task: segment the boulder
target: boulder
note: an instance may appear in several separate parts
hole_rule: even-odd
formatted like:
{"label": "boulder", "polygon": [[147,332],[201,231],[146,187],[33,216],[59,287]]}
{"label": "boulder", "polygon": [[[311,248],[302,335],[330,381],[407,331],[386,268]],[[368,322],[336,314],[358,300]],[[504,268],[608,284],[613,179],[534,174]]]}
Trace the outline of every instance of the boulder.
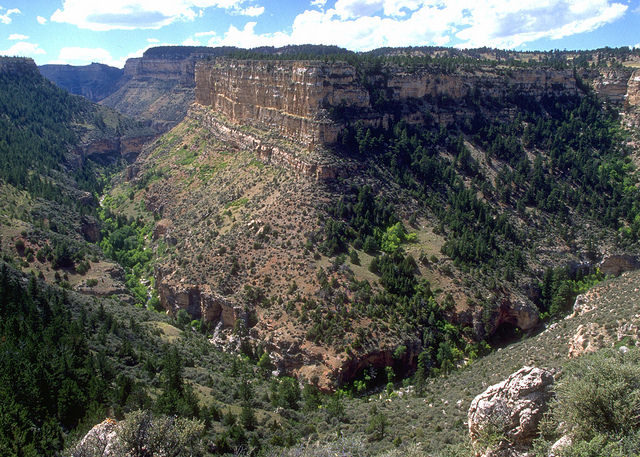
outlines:
{"label": "boulder", "polygon": [[490,457],[523,456],[527,454],[532,441],[538,434],[538,424],[547,408],[547,404],[552,395],[551,387],[555,379],[551,371],[534,367],[523,367],[503,381],[490,387],[472,400],[468,413],[469,433],[476,456]]}
{"label": "boulder", "polygon": [[106,457],[118,455],[117,423],[114,419],[107,418],[102,422],[94,426],[71,451],[71,456],[99,456]]}

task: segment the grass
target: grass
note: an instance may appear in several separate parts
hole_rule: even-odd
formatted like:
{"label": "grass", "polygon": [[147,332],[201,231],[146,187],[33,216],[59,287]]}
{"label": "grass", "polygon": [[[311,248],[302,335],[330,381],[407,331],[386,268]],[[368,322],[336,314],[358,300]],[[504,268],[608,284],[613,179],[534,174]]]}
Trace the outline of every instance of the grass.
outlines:
{"label": "grass", "polygon": [[249,200],[247,197],[242,197],[226,204],[225,207],[227,209],[232,208],[236,208],[246,206]]}

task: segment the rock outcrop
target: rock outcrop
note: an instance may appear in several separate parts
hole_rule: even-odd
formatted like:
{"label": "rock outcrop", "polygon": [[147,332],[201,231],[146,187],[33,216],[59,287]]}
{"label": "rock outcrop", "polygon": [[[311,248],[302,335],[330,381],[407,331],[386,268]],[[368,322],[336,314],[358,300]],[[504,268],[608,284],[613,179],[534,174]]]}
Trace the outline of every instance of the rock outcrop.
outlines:
{"label": "rock outcrop", "polygon": [[627,84],[626,96],[625,98],[626,106],[630,108],[636,108],[640,106],[640,70],[635,70],[630,77]]}
{"label": "rock outcrop", "polygon": [[196,67],[196,103],[212,106],[214,110],[222,114],[233,123],[243,125],[257,125],[280,134],[294,141],[302,143],[311,149],[318,145],[332,144],[337,141],[341,126],[329,119],[329,109],[342,105],[354,109],[365,109],[370,107],[369,93],[357,83],[355,67],[339,62],[330,64],[317,61],[274,61],[218,59],[212,63],[200,62]]}
{"label": "rock outcrop", "polygon": [[591,80],[591,84],[595,92],[604,99],[614,104],[621,106],[625,105],[632,70],[627,68],[617,69],[604,68],[600,71],[591,71],[584,74],[585,79]]}
{"label": "rock outcrop", "polygon": [[468,422],[469,432],[476,456],[494,457],[526,455],[528,448],[538,433],[538,425],[552,396],[551,388],[555,378],[551,371],[534,367],[524,367],[511,375],[504,381],[490,387],[472,400],[468,413]]}
{"label": "rock outcrop", "polygon": [[579,325],[574,335],[569,339],[568,346],[568,357],[575,358],[585,354],[594,352],[613,343],[612,338],[607,332],[606,328],[602,325],[596,322],[591,322]]}
{"label": "rock outcrop", "polygon": [[18,73],[22,74],[29,73],[38,73],[38,69],[35,63],[32,58],[12,57],[8,57],[0,56],[0,73]]}
{"label": "rock outcrop", "polygon": [[94,426],[71,451],[71,455],[85,456],[98,456],[105,457],[114,456],[120,454],[119,449],[117,433],[117,423],[114,419],[107,418],[102,422]]}
{"label": "rock outcrop", "polygon": [[636,257],[631,255],[622,254],[620,255],[611,255],[604,258],[598,266],[602,274],[606,275],[617,276],[625,272],[632,271],[640,268],[640,263]]}
{"label": "rock outcrop", "polygon": [[131,58],[126,61],[122,77],[114,91],[104,98],[101,103],[126,114],[148,122],[158,132],[168,131],[186,116],[188,108],[194,100],[195,72],[195,63],[200,60],[229,52],[230,48],[184,47],[166,47],[150,48],[139,58]]}
{"label": "rock outcrop", "polygon": [[163,277],[157,270],[156,275],[157,287],[161,305],[175,316],[180,309],[184,309],[195,319],[202,319],[206,322],[222,322],[224,327],[233,327],[238,319],[247,319],[242,309],[220,295],[212,291],[211,287],[207,284],[203,285],[186,284],[182,282],[174,282],[170,278]]}
{"label": "rock outcrop", "polygon": [[81,144],[73,151],[71,160],[76,166],[80,166],[86,159],[90,159],[96,162],[104,164],[110,164],[116,162],[120,159],[123,159],[129,163],[133,163],[142,150],[144,146],[152,141],[157,135],[147,132],[143,132],[138,136],[127,136],[98,139]]}
{"label": "rock outcrop", "polygon": [[327,179],[332,179],[349,174],[355,165],[335,156],[328,154],[316,154],[301,149],[299,145],[281,141],[269,137],[266,132],[244,130],[239,126],[229,123],[212,108],[195,104],[189,109],[189,116],[197,120],[204,126],[216,137],[240,149],[252,151],[262,162],[284,167],[293,171],[300,175],[322,180]]}
{"label": "rock outcrop", "polygon": [[[575,76],[568,70],[534,69],[503,71],[487,68],[472,72],[436,73],[429,69],[407,72],[393,66],[388,69],[389,77],[382,80],[378,74],[372,74],[366,84],[358,75],[355,67],[343,62],[250,60],[220,59],[197,63],[195,72],[197,104],[210,106],[233,124],[256,127],[275,132],[311,150],[336,143],[344,126],[358,121],[370,126],[387,126],[392,114],[374,107],[372,86],[388,95],[390,104],[402,105],[398,118],[413,124],[425,124],[434,118],[441,123],[452,122],[456,116],[473,116],[473,111],[463,108],[465,98],[472,97],[502,100],[515,96],[528,96],[538,100],[544,96],[577,95],[579,91]],[[446,98],[449,103],[438,103]]]}

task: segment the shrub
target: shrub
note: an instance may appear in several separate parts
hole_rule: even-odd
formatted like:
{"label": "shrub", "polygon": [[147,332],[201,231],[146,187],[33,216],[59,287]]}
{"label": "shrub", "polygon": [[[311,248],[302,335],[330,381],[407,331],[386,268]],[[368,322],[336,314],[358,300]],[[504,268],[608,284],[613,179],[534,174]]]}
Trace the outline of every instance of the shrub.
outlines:
{"label": "shrub", "polygon": [[181,328],[186,328],[191,323],[191,319],[189,313],[184,309],[180,309],[177,313],[176,315],[176,319],[178,324]]}
{"label": "shrub", "polygon": [[557,403],[553,409],[557,420],[564,421],[576,437],[590,439],[599,434],[619,435],[628,433],[636,429],[640,424],[640,351],[634,349],[625,353],[613,349],[601,351],[593,355],[582,357],[568,365],[563,379],[557,386]]}

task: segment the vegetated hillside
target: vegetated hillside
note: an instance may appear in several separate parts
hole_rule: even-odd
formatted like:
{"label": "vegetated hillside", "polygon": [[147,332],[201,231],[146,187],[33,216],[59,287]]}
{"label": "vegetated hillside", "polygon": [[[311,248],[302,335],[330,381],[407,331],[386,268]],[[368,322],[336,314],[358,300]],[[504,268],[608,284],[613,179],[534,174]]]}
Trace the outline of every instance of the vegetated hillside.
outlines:
{"label": "vegetated hillside", "polygon": [[[398,376],[412,372],[421,353],[434,372],[447,371],[466,358],[474,358],[485,349],[482,339],[512,337],[536,327],[539,317],[562,315],[577,292],[601,278],[595,267],[605,254],[637,250],[637,191],[630,150],[616,110],[592,91],[589,81],[570,69],[524,70],[448,60],[398,62],[365,58],[354,68],[343,93],[367,93],[357,110],[347,103],[324,106],[303,138],[313,137],[313,126],[328,120],[344,126],[338,143],[309,150],[307,140],[292,140],[289,118],[312,119],[282,98],[274,109],[268,96],[259,107],[244,99],[282,82],[288,64],[264,65],[235,61],[213,63],[223,71],[251,64],[263,71],[258,83],[238,79],[228,87],[229,105],[193,108],[188,119],[156,142],[112,193],[109,212],[152,219],[131,209],[142,202],[157,221],[152,244],[157,256],[155,279],[161,305],[175,313],[183,308],[207,325],[235,329],[217,343],[234,346],[264,342],[279,370],[328,387],[363,378],[371,366],[379,375],[366,381],[370,385],[385,382],[384,367],[392,367]],[[411,97],[409,81],[432,80],[436,92]],[[313,62],[301,63],[299,73],[319,77]],[[224,111],[237,105],[236,119]],[[555,83],[540,84],[540,73]],[[595,82],[601,72],[588,73]]]}
{"label": "vegetated hillside", "polygon": [[[87,430],[107,417],[120,421],[126,416],[133,420],[139,410],[154,417],[156,421],[171,420],[170,430],[150,434],[149,439],[171,442],[177,432],[181,437],[175,455],[207,455],[229,453],[242,446],[258,451],[261,447],[291,445],[315,430],[302,425],[302,408],[316,409],[322,400],[317,390],[307,387],[304,398],[294,379],[270,379],[270,368],[267,362],[256,365],[262,353],[252,354],[256,361],[215,350],[203,335],[192,330],[189,321],[175,321],[160,313],[135,307],[114,299],[92,298],[45,284],[34,277],[23,276],[3,262],[0,266],[0,337],[3,343],[0,352],[1,379],[0,394],[0,452],[5,456],[57,456],[65,447],[69,449]],[[138,433],[130,446],[140,447],[143,433]],[[91,449],[87,455],[100,455],[97,449]]]}
{"label": "vegetated hillside", "polygon": [[[579,301],[579,305],[569,317],[547,325],[536,334],[519,340],[446,375],[441,375],[424,380],[424,371],[418,371],[412,380],[403,382],[403,388],[395,377],[395,389],[361,397],[346,395],[343,399],[345,415],[342,421],[334,423],[320,433],[321,447],[331,447],[338,430],[341,436],[356,439],[369,455],[379,455],[385,451],[391,451],[391,455],[405,455],[410,452],[417,456],[474,455],[469,445],[467,414],[471,401],[489,386],[500,382],[524,366],[542,367],[556,370],[556,386],[564,382],[562,373],[567,363],[574,363],[589,354],[604,348],[625,346],[632,348],[637,345],[639,317],[638,285],[640,280],[640,272],[629,272],[618,278],[607,280],[589,290]],[[608,393],[612,402],[619,400],[617,396],[629,391],[612,387],[605,392],[595,389],[572,404],[564,403],[557,407],[565,410],[555,411],[555,418],[574,419],[579,413],[587,416],[593,400]],[[542,439],[545,443],[536,455],[547,455],[549,445],[559,438],[562,429],[555,421]],[[599,437],[590,444],[596,450],[598,445],[624,446],[621,429],[618,436]],[[607,427],[593,421],[589,432],[575,440],[577,449],[596,434]],[[601,366],[592,358],[584,362],[583,368],[585,376],[589,368]],[[602,371],[603,377],[612,372],[610,366]],[[595,413],[607,410],[596,406],[591,411]],[[629,423],[630,429],[637,433],[637,424]],[[596,451],[593,455],[615,455]],[[623,379],[619,377],[619,386],[625,385]],[[317,455],[321,454],[321,449],[316,449]]]}
{"label": "vegetated hillside", "polygon": [[138,122],[58,88],[42,77],[31,59],[0,58],[0,151],[4,162],[0,170],[0,222],[1,247],[4,258],[27,270],[34,270],[50,281],[56,281],[73,286],[85,281],[100,282],[95,291],[124,292],[120,281],[121,269],[111,262],[99,262],[103,257],[98,247],[89,243],[100,240],[100,228],[95,212],[106,174],[121,165],[125,156],[137,155],[142,144],[152,133]]}
{"label": "vegetated hillside", "polygon": [[[2,315],[2,397],[0,447],[4,455],[54,455],[60,449],[71,446],[93,425],[110,416],[132,431],[161,425],[168,417],[177,422],[163,433],[135,433],[124,436],[124,446],[141,446],[144,439],[157,448],[173,443],[179,455],[221,455],[243,446],[270,456],[281,453],[283,445],[306,455],[323,455],[323,449],[341,448],[346,455],[393,455],[410,452],[415,456],[471,455],[465,423],[470,402],[477,394],[525,365],[553,368],[563,367],[579,345],[589,352],[608,346],[633,345],[638,337],[637,271],[600,284],[579,301],[581,305],[572,316],[551,325],[542,332],[494,352],[448,374],[433,375],[423,362],[413,378],[402,381],[393,370],[385,370],[387,388],[373,393],[357,385],[326,396],[311,385],[300,387],[294,379],[271,377],[269,359],[260,347],[244,356],[217,351],[184,315],[176,321],[162,314],[102,298],[96,300],[41,283],[35,277],[27,278],[3,264],[0,270],[0,311]],[[555,440],[551,430],[545,430],[544,440]],[[369,369],[366,376],[376,377],[376,370]],[[608,437],[601,445],[618,442]],[[571,403],[555,407],[575,408]],[[567,418],[577,410],[566,410]],[[554,417],[565,417],[557,409]]]}
{"label": "vegetated hillside", "polygon": [[[600,284],[582,300],[574,317],[553,323],[540,334],[476,359],[487,347],[472,338],[490,330],[510,302],[500,298],[513,294],[556,316],[566,312],[574,294],[601,278],[587,269],[545,268],[566,263],[568,255],[590,261],[611,248],[633,252],[637,229],[633,171],[617,116],[584,87],[572,95],[545,99],[479,97],[475,103],[445,97],[416,101],[414,109],[448,114],[478,110],[483,116],[425,123],[418,128],[389,115],[387,127],[350,122],[348,109],[329,112],[336,122],[348,121],[339,146],[309,150],[308,145],[264,129],[262,122],[237,124],[209,107],[195,106],[189,118],[157,141],[114,182],[99,211],[95,201],[105,169],[89,160],[92,155],[107,164],[122,152],[120,139],[112,153],[103,148],[111,135],[133,134],[139,129],[124,118],[69,95],[42,80],[25,59],[1,59],[4,156],[9,158],[2,183],[3,257],[24,270],[40,271],[50,285],[3,264],[0,268],[0,363],[1,369],[0,448],[2,455],[56,455],[106,416],[117,419],[125,431],[123,455],[140,446],[190,455],[222,454],[248,448],[249,453],[282,453],[282,447],[321,440],[307,455],[330,453],[444,455],[467,455],[465,419],[469,401],[489,384],[501,380],[526,363],[547,366],[598,346],[637,341],[637,272]],[[360,74],[372,78],[370,114],[396,113],[375,67]],[[126,301],[81,295],[65,289],[85,278],[83,292],[112,296],[127,281]],[[130,304],[170,307],[175,318]],[[331,396],[318,392],[332,381],[345,387]],[[475,300],[481,302],[480,326],[471,327]],[[125,267],[125,271],[103,261],[101,251]],[[299,379],[272,376],[273,370],[299,374]],[[359,396],[384,383],[387,388],[368,398]],[[160,297],[149,296],[148,286],[156,281]],[[240,351],[227,354],[210,345],[214,343]],[[100,248],[81,239],[98,239],[102,227]],[[588,224],[582,231],[568,232],[573,224]],[[414,384],[416,396],[398,388]],[[619,442],[602,432],[595,439]],[[414,367],[418,368],[412,381],[405,378]],[[520,246],[538,241],[530,251]]]}

